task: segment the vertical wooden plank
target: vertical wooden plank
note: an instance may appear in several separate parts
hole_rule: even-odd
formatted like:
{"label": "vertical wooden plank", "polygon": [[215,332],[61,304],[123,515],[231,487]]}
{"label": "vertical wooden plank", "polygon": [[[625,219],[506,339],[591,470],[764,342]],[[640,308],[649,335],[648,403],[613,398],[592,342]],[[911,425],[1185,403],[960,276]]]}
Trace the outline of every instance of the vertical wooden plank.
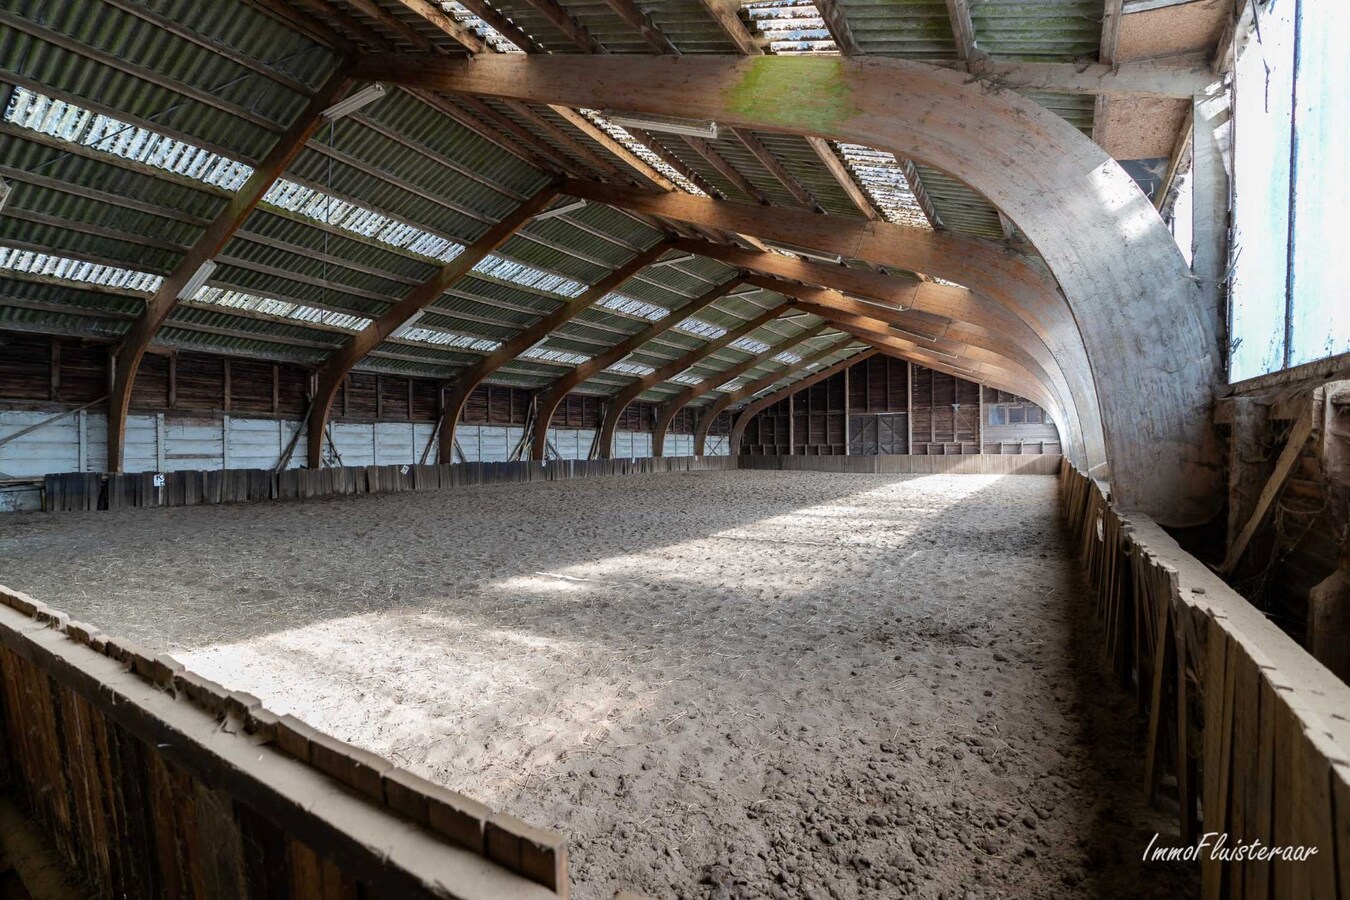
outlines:
{"label": "vertical wooden plank", "polygon": [[292,900],[327,900],[323,891],[323,881],[322,866],[318,856],[308,845],[291,838],[288,843],[290,886]]}
{"label": "vertical wooden plank", "polygon": [[[1274,786],[1275,732],[1275,690],[1263,673],[1258,673],[1258,705],[1256,723],[1256,767],[1248,785],[1249,797],[1244,814],[1244,824],[1249,840],[1260,840],[1264,846],[1272,843],[1272,806]],[[1270,896],[1272,871],[1270,860],[1248,862],[1244,869],[1244,893],[1246,897],[1261,900]]]}
{"label": "vertical wooden plank", "polygon": [[[1164,577],[1165,591],[1164,600],[1173,610],[1176,621],[1173,628],[1176,669],[1176,712],[1177,744],[1176,775],[1182,840],[1192,844],[1198,837],[1194,776],[1195,768],[1191,739],[1192,725],[1190,691],[1188,672],[1191,658],[1189,637],[1193,626],[1189,608],[1181,602],[1173,573],[1159,570]],[[1227,736],[1229,709],[1226,705],[1223,736]],[[1220,770],[1221,785],[1227,785],[1226,766]],[[1205,807],[1206,827],[1209,823],[1210,810]],[[1205,728],[1209,728],[1209,720],[1205,719]],[[1231,678],[1232,672],[1225,672],[1226,677]],[[1227,788],[1223,787],[1220,793],[1226,793]]]}
{"label": "vertical wooden plank", "polygon": [[1333,898],[1337,897],[1335,847],[1331,790],[1331,764],[1314,743],[1306,729],[1300,727],[1296,734],[1295,789],[1293,799],[1296,844],[1301,847],[1316,848],[1317,852],[1301,862],[1291,864],[1293,889],[1298,896],[1313,898]]}
{"label": "vertical wooden plank", "polygon": [[232,404],[231,360],[227,357],[223,359],[223,385],[222,410],[227,413],[231,412]]}
{"label": "vertical wooden plank", "polygon": [[1161,598],[1157,603],[1158,614],[1157,623],[1157,638],[1154,649],[1154,656],[1145,759],[1145,790],[1148,801],[1153,802],[1156,798],[1157,787],[1160,779],[1161,735],[1163,726],[1165,677],[1175,669],[1172,663],[1176,645],[1170,638],[1171,627],[1170,603]]}
{"label": "vertical wooden plank", "polygon": [[1337,897],[1343,900],[1350,897],[1350,765],[1338,763],[1332,767],[1332,791],[1333,809],[1336,813],[1334,822],[1337,869],[1336,873],[1338,889]]}
{"label": "vertical wooden plank", "polygon": [[[1297,725],[1284,697],[1285,690],[1277,688],[1274,692],[1274,787],[1272,797],[1272,844],[1283,846],[1293,843],[1295,839],[1294,812],[1291,801],[1294,795],[1294,768],[1297,743]],[[1292,868],[1298,863],[1275,861],[1271,868],[1271,896],[1276,900],[1303,900],[1294,893]]]}
{"label": "vertical wooden plank", "polygon": [[907,432],[907,453],[913,455],[914,451],[913,436],[913,421],[914,417],[913,406],[913,390],[914,366],[912,362],[906,360],[906,410]]}
{"label": "vertical wooden plank", "polygon": [[233,803],[224,795],[194,781],[192,803],[197,847],[200,852],[198,867],[201,871],[206,893],[202,895],[209,900],[234,900],[248,895],[244,873],[244,856],[240,831],[233,814]]}
{"label": "vertical wooden plank", "polygon": [[171,780],[163,759],[158,752],[144,753],[146,767],[147,807],[151,814],[147,822],[150,840],[153,845],[164,897],[178,898],[187,896],[187,883],[180,865],[179,840],[182,829],[178,819]]}
{"label": "vertical wooden plank", "polygon": [[167,406],[171,410],[176,408],[177,400],[177,368],[178,356],[177,352],[170,352],[168,359],[168,393]]}
{"label": "vertical wooden plank", "polygon": [[243,866],[247,887],[247,895],[272,900],[290,900],[291,881],[287,851],[287,837],[277,826],[245,805],[236,803],[232,805],[242,838]]}
{"label": "vertical wooden plank", "polygon": [[56,402],[60,400],[61,364],[61,342],[53,337],[50,342],[50,374],[49,401]]}
{"label": "vertical wooden plank", "polygon": [[[1221,831],[1224,825],[1224,811],[1222,798],[1227,786],[1223,780],[1222,763],[1226,740],[1224,714],[1224,700],[1228,653],[1228,637],[1217,621],[1211,619],[1208,623],[1207,650],[1203,682],[1205,718],[1204,723],[1202,764],[1203,770],[1202,802],[1205,831]],[[1222,872],[1217,862],[1210,859],[1208,854],[1204,854],[1201,861],[1202,897],[1206,900],[1220,900],[1222,885]]]}
{"label": "vertical wooden plank", "polygon": [[[1234,693],[1233,753],[1232,758],[1232,788],[1230,797],[1229,832],[1230,840],[1234,843],[1249,841],[1248,807],[1254,799],[1259,759],[1259,754],[1253,751],[1257,746],[1259,723],[1260,685],[1256,664],[1246,652],[1237,653]],[[1243,859],[1230,864],[1229,881],[1231,899],[1238,900],[1246,896],[1247,864]]]}

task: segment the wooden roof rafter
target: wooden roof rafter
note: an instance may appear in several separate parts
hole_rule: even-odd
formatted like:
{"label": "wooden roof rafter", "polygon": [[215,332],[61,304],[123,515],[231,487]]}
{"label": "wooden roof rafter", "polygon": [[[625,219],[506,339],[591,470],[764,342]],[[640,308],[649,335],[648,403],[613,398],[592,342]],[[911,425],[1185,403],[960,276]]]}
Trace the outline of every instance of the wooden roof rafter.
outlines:
{"label": "wooden roof rafter", "polygon": [[788,301],[764,311],[740,325],[663,365],[650,374],[637,378],[629,385],[621,389],[610,398],[605,417],[601,424],[598,444],[601,458],[611,458],[613,442],[619,421],[625,409],[641,394],[655,386],[676,376],[715,353],[772,321],[793,308],[794,302]]}
{"label": "wooden roof rafter", "polygon": [[533,459],[543,459],[548,431],[554,413],[570,391],[584,383],[588,379],[610,367],[724,297],[743,283],[742,278],[737,276],[723,283],[716,285],[663,318],[651,323],[637,332],[625,338],[559,378],[539,392],[534,434],[531,449]]}
{"label": "wooden roof rafter", "polygon": [[664,440],[670,425],[679,411],[693,401],[741,376],[774,357],[817,337],[830,330],[832,326],[827,320],[822,322],[800,333],[778,342],[738,363],[719,371],[716,378],[709,378],[698,384],[688,386],[662,404],[653,428],[652,441],[652,456],[664,456]]}
{"label": "wooden roof rafter", "polygon": [[[789,363],[778,369],[756,378],[733,391],[727,392],[702,410],[695,425],[694,454],[700,456],[705,455],[707,435],[713,423],[721,413],[740,401],[750,398],[799,372],[817,365],[824,360],[848,349],[846,345],[853,344],[855,340],[852,336],[841,332],[841,339],[830,345],[803,356],[796,363]],[[859,346],[854,352],[867,348]]]}
{"label": "wooden roof rafter", "polygon": [[447,386],[439,430],[440,439],[439,460],[444,463],[453,462],[452,453],[458,421],[469,395],[481,382],[503,366],[517,359],[522,353],[546,340],[550,334],[616,289],[643,269],[659,260],[670,248],[669,241],[658,243],[636,255],[625,264],[593,284],[583,293],[562,303],[551,312],[540,317],[532,324],[501,344],[500,348],[462,373]]}
{"label": "wooden roof rafter", "polygon": [[433,276],[415,287],[378,317],[366,328],[354,335],[319,371],[308,420],[308,465],[315,468],[322,465],[323,437],[330,407],[338,389],[349,372],[384,340],[440,298],[443,293],[488,255],[498,249],[558,195],[557,185],[550,185],[520,204],[512,213],[495,224],[480,238],[439,269]]}

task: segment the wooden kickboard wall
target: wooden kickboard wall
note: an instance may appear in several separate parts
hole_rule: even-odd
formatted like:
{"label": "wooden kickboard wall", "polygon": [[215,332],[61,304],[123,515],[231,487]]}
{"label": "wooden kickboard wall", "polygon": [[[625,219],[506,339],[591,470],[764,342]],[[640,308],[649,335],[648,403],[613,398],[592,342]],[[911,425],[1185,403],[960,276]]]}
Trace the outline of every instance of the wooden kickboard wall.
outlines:
{"label": "wooden kickboard wall", "polygon": [[0,587],[0,771],[6,787],[38,822],[72,873],[80,873],[92,895],[114,897],[296,898],[311,897],[540,900],[568,893],[566,847],[560,836],[531,826],[400,770],[380,758],[264,709],[256,698],[228,690],[186,671],[171,657],[150,655],[16,592]]}
{"label": "wooden kickboard wall", "polygon": [[1095,606],[1105,626],[1108,650],[1122,686],[1136,692],[1141,710],[1148,716],[1144,791],[1155,798],[1166,774],[1175,778],[1182,843],[1192,847],[1208,833],[1211,847],[1224,834],[1229,848],[1257,840],[1265,846],[1317,848],[1304,862],[1278,859],[1227,861],[1206,850],[1200,854],[1203,899],[1350,900],[1350,688],[1145,516],[1119,512],[1098,484],[1064,461],[1060,471],[1061,497],[1069,528],[1096,593]]}

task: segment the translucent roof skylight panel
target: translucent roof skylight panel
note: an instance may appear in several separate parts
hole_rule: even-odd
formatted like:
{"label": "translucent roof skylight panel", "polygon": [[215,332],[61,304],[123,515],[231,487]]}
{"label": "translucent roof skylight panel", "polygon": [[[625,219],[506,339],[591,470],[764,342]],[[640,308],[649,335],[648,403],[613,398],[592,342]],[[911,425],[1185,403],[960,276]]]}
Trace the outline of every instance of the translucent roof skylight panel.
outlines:
{"label": "translucent roof skylight panel", "polygon": [[579,112],[634,154],[681,188],[684,192],[700,196],[708,196],[704,192],[667,163],[646,145],[621,126],[616,125],[596,110],[580,108]]}
{"label": "translucent roof skylight panel", "polygon": [[462,348],[486,353],[495,351],[501,347],[501,343],[488,339],[415,326],[403,326],[391,333],[391,337],[403,340],[448,347]]}
{"label": "translucent roof skylight panel", "polygon": [[932,228],[907,180],[902,163],[891,153],[849,143],[835,144],[848,167],[865,191],[890,222],[899,224]]}
{"label": "translucent roof skylight panel", "polygon": [[803,357],[791,351],[784,351],[771,358],[774,360],[789,366],[800,362]]}
{"label": "translucent roof skylight panel", "polygon": [[666,380],[670,382],[692,386],[702,384],[705,379],[685,373],[680,373]]}
{"label": "translucent roof skylight panel", "polygon": [[540,347],[532,347],[519,355],[522,357],[557,363],[570,366],[577,366],[589,361],[591,357],[580,354]]}
{"label": "translucent roof skylight panel", "polygon": [[771,345],[748,337],[742,337],[730,343],[727,347],[753,354],[759,354],[769,349]]}
{"label": "translucent roof skylight panel", "polygon": [[710,340],[714,340],[721,337],[727,333],[727,329],[712,324],[702,319],[692,316],[685,319],[675,326],[676,330],[684,331]]}
{"label": "translucent roof skylight panel", "polygon": [[462,25],[467,28],[487,44],[494,52],[507,53],[519,53],[523,51],[482,19],[472,13],[459,3],[452,0],[440,0],[440,7]]}
{"label": "translucent roof skylight panel", "polygon": [[287,319],[322,325],[354,332],[362,330],[373,323],[371,319],[346,313],[323,309],[219,287],[205,286],[189,299],[191,303],[247,310],[281,319]]}
{"label": "translucent roof skylight panel", "polygon": [[604,371],[618,374],[631,375],[637,377],[644,377],[652,374],[656,371],[653,367],[636,363],[621,361],[606,368]]}
{"label": "translucent roof skylight panel", "polygon": [[611,293],[599,300],[596,305],[630,315],[637,316],[653,321],[659,321],[670,314],[670,310],[618,293]]}
{"label": "translucent roof skylight panel", "polygon": [[15,87],[5,114],[5,121],[21,127],[209,183],[231,191],[238,190],[253,170],[250,166],[111,117],[20,87]]}
{"label": "translucent roof skylight panel", "polygon": [[263,197],[265,203],[368,238],[442,262],[448,262],[463,251],[463,247],[444,238],[376,211],[336,197],[323,191],[285,179],[279,179]]}
{"label": "translucent roof skylight panel", "polygon": [[808,0],[765,0],[742,5],[742,9],[748,13],[752,24],[768,39],[771,52],[782,55],[837,53],[838,50],[816,6]]}
{"label": "translucent roof skylight panel", "polygon": [[162,283],[162,276],[114,266],[97,264],[56,255],[0,246],[0,268],[64,280],[135,291],[150,294],[154,293]]}
{"label": "translucent roof skylight panel", "polygon": [[543,271],[520,262],[496,255],[487,256],[472,268],[475,272],[525,287],[569,298],[577,297],[587,290],[587,285],[560,275]]}
{"label": "translucent roof skylight panel", "polygon": [[738,378],[721,384],[713,390],[720,392],[729,392],[737,390],[742,386],[744,382]]}

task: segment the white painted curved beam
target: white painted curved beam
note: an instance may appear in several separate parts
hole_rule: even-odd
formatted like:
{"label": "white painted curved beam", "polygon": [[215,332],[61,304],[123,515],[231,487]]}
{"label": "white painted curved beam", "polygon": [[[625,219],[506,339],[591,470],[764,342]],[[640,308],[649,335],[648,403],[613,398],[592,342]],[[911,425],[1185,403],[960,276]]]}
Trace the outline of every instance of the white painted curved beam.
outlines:
{"label": "white painted curved beam", "polygon": [[832,253],[951,280],[1010,309],[1032,328],[1057,362],[1075,403],[1067,409],[1072,427],[1064,435],[1066,456],[1088,470],[1106,461],[1104,438],[1088,361],[1076,323],[1054,279],[1041,261],[1000,243],[951,232],[885,222],[822,216],[794,209],[776,208],[769,215],[759,205],[700,197],[682,193],[656,193],[636,188],[572,179],[562,185],[565,194],[635,212]]}
{"label": "white painted curved beam", "polygon": [[1157,212],[1119,165],[1069,123],[1023,96],[977,76],[901,59],[782,57],[484,56],[465,61],[400,54],[365,57],[357,74],[438,90],[594,108],[710,119],[732,126],[853,142],[921,160],[965,182],[989,200],[1029,238],[1058,281],[1077,322],[1096,385],[1115,497],[1124,507],[1140,509],[1166,525],[1186,525],[1210,520],[1218,507],[1221,473],[1209,412],[1218,373],[1217,339],[1201,306],[1201,294]]}

